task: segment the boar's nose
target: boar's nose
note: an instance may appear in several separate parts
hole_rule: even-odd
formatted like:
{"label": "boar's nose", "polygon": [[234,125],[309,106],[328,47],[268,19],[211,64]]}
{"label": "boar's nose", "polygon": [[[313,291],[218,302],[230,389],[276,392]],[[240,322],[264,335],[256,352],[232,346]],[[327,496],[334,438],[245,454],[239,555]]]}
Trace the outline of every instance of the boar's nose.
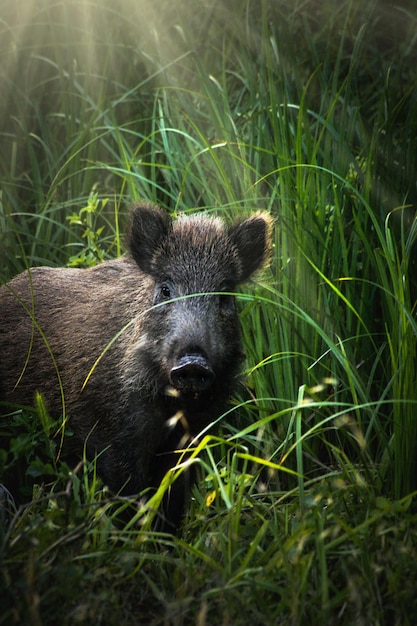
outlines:
{"label": "boar's nose", "polygon": [[170,381],[174,388],[183,394],[196,396],[201,392],[205,391],[211,387],[215,378],[215,374],[209,365],[205,357],[199,354],[186,354],[180,358],[170,372]]}

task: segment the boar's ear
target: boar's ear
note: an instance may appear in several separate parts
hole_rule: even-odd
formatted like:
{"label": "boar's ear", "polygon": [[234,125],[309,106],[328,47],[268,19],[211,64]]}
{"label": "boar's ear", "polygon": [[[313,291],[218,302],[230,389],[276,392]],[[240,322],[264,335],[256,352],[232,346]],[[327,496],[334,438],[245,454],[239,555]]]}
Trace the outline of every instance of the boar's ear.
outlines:
{"label": "boar's ear", "polygon": [[238,256],[240,263],[240,273],[238,277],[238,282],[243,282],[249,279],[252,273],[264,266],[269,262],[272,246],[272,235],[273,219],[267,212],[260,212],[253,215],[244,221],[234,226],[229,233],[230,239],[237,250]]}
{"label": "boar's ear", "polygon": [[152,260],[156,250],[168,234],[170,230],[172,222],[169,214],[158,207],[148,204],[143,204],[132,207],[130,228],[128,230],[128,247],[132,256],[141,270],[147,273],[152,273]]}

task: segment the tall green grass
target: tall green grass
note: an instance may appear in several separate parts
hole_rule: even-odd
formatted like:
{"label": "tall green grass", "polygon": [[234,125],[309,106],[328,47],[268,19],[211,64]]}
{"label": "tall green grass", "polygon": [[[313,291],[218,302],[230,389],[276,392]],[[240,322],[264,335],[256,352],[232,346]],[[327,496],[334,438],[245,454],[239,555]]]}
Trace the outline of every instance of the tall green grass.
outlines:
{"label": "tall green grass", "polygon": [[[7,601],[2,622],[53,623],[62,605],[69,607],[67,621],[111,623],[134,618],[137,623],[359,623],[413,623],[417,615],[413,586],[415,567],[416,418],[415,221],[416,120],[415,31],[417,15],[411,2],[392,7],[381,1],[303,2],[232,2],[201,5],[192,0],[159,3],[156,11],[149,3],[49,3],[45,0],[22,16],[10,2],[3,16],[0,50],[3,92],[1,132],[0,278],[3,282],[29,265],[89,264],[124,250],[121,234],[129,202],[142,198],[157,202],[170,211],[214,211],[228,220],[257,209],[270,210],[276,219],[273,265],[239,296],[246,363],[246,383],[224,420],[219,438],[208,438],[192,457],[199,474],[181,536],[175,539],[132,526],[118,531],[112,522],[119,505],[108,499],[89,464],[68,479],[68,467],[53,467],[41,497],[17,515],[3,537],[2,553]],[[25,437],[25,416],[18,415],[2,426],[2,448],[13,450],[11,464],[26,457],[32,478],[46,466],[42,427],[31,446]],[[25,594],[23,608],[12,583]],[[88,601],[82,599],[78,588],[88,589]]]}

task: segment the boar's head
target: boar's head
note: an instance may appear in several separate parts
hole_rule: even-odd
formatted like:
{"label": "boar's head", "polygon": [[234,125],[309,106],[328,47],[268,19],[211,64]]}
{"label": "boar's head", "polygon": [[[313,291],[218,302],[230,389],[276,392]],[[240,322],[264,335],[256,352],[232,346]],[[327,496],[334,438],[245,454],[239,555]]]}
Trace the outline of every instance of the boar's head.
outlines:
{"label": "boar's head", "polygon": [[[243,356],[241,349],[238,319],[233,293],[238,285],[246,280],[265,263],[270,253],[271,241],[271,217],[264,213],[258,213],[229,227],[221,219],[199,215],[183,216],[173,221],[167,213],[150,206],[138,206],[133,209],[129,240],[130,253],[140,269],[152,279],[153,291],[153,306],[143,326],[146,342],[142,336],[139,361],[144,361],[143,345],[147,346],[148,368],[163,394],[173,395],[189,420],[190,429],[193,434],[223,410],[225,401],[232,391]],[[145,363],[137,363],[139,370]]]}

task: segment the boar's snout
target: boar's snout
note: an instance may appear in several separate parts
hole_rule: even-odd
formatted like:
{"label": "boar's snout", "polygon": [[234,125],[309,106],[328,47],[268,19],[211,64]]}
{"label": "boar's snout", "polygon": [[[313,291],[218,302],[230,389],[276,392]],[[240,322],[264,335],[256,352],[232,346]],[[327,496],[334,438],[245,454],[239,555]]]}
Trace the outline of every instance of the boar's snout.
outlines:
{"label": "boar's snout", "polygon": [[187,354],[179,358],[169,375],[170,381],[174,388],[182,394],[196,397],[200,393],[209,389],[212,385],[215,379],[215,374],[205,357],[200,354]]}

